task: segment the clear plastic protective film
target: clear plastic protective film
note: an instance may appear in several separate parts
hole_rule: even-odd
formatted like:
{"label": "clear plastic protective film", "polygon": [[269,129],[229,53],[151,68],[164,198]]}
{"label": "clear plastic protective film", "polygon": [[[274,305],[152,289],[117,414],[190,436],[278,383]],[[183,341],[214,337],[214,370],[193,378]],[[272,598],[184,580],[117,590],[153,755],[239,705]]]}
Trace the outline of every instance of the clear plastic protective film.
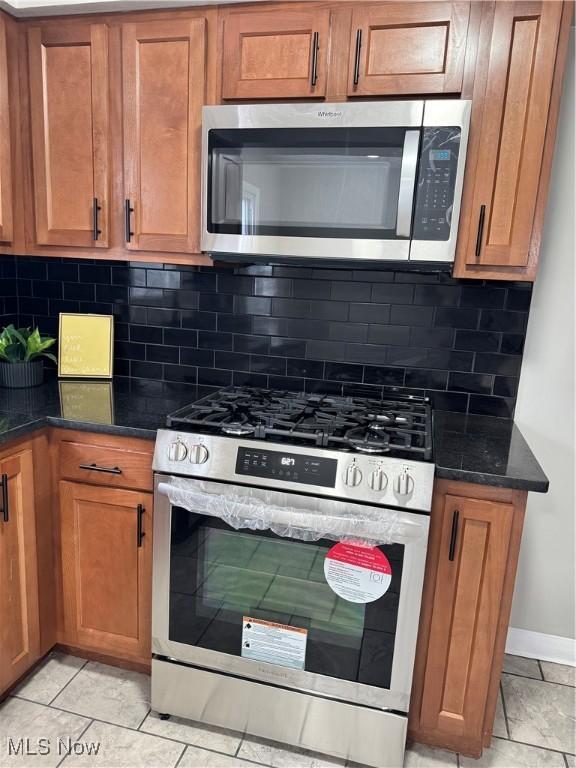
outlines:
{"label": "clear plastic protective film", "polygon": [[168,497],[171,504],[197,514],[220,518],[234,529],[269,530],[279,536],[306,541],[316,541],[322,539],[363,543],[370,546],[395,543],[407,544],[427,535],[427,525],[419,523],[415,515],[398,510],[354,504],[350,502],[303,496],[279,491],[220,484],[208,481],[171,477],[168,482],[159,482],[158,491]]}

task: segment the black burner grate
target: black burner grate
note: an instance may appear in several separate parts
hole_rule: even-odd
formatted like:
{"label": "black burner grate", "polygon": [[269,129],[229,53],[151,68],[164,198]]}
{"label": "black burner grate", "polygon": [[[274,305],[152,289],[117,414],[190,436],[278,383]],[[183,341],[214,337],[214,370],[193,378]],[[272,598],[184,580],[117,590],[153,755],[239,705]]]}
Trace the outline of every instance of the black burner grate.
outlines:
{"label": "black burner grate", "polygon": [[310,444],[318,447],[357,451],[370,454],[386,454],[431,460],[432,456],[431,408],[427,399],[395,394],[393,398],[378,400],[366,398],[323,395],[310,395],[285,391],[237,387],[224,389],[207,396],[169,416],[168,425],[171,429],[191,430],[287,443]]}

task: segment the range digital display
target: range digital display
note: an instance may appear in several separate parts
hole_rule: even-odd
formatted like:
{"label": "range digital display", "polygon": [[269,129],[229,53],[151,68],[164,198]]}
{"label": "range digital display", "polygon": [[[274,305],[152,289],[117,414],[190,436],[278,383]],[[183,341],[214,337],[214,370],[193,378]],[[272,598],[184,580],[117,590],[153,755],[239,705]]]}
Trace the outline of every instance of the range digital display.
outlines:
{"label": "range digital display", "polygon": [[237,454],[236,469],[236,474],[280,480],[325,487],[335,487],[337,467],[337,460],[284,452],[262,450],[240,447]]}

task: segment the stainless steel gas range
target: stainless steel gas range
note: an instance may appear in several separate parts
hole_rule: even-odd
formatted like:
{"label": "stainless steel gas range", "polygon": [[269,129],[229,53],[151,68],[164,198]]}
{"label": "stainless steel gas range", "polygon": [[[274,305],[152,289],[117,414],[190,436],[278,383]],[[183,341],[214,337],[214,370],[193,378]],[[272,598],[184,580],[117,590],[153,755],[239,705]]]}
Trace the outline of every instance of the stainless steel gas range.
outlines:
{"label": "stainless steel gas range", "polygon": [[431,414],[427,401],[399,395],[383,400],[234,388],[208,396],[169,417],[168,429],[158,432],[154,460],[155,476],[152,707],[161,714],[176,715],[374,766],[402,766],[427,544],[434,470],[431,460]]}

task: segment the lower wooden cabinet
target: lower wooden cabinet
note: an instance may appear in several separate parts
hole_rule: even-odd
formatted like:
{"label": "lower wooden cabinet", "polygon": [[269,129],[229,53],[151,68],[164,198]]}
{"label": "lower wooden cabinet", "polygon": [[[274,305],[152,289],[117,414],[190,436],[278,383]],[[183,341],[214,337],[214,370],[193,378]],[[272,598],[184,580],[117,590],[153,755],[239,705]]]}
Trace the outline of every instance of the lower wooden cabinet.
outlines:
{"label": "lower wooden cabinet", "polygon": [[149,663],[151,636],[152,495],[141,492],[60,481],[60,526],[64,625],[61,642],[67,645],[121,658],[137,660]]}
{"label": "lower wooden cabinet", "polygon": [[414,740],[450,748],[477,757],[490,740],[507,629],[526,498],[526,493],[440,480],[435,485],[429,548],[410,717],[410,735]]}
{"label": "lower wooden cabinet", "polygon": [[[151,646],[152,546],[152,494],[148,491],[98,485],[92,479],[77,481],[77,462],[109,460],[120,467],[124,482],[150,489],[152,452],[147,442],[107,436],[52,431],[52,473],[41,461],[48,451],[46,434],[0,452],[0,696],[57,642],[78,653],[143,668],[150,665]],[[526,492],[439,479],[435,484],[409,723],[409,739],[478,757],[491,739],[527,496]],[[49,487],[52,475],[55,479],[54,491]],[[58,593],[54,601],[50,590]]]}
{"label": "lower wooden cabinet", "polygon": [[40,654],[40,633],[39,620],[33,464],[33,453],[31,449],[22,447],[11,454],[0,454],[0,685],[0,694],[8,688],[35,663]]}

